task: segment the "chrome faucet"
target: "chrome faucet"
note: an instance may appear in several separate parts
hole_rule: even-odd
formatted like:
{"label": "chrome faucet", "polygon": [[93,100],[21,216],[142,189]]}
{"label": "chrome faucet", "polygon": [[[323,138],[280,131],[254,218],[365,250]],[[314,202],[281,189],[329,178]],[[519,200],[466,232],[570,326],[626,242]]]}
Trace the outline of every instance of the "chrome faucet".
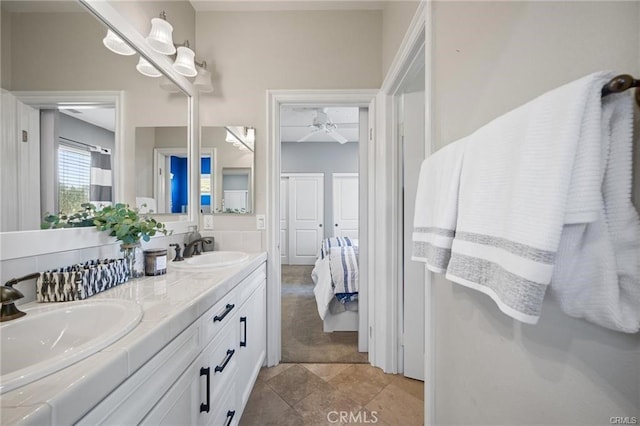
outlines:
{"label": "chrome faucet", "polygon": [[0,322],[3,322],[15,319],[26,315],[26,313],[19,310],[15,305],[15,302],[25,296],[18,290],[12,287],[16,284],[23,281],[34,279],[39,277],[41,273],[33,273],[20,278],[15,278],[8,281],[2,286],[0,286],[0,300],[2,305],[0,311]]}
{"label": "chrome faucet", "polygon": [[188,258],[194,255],[200,255],[204,248],[202,244],[211,244],[213,243],[212,239],[208,238],[199,238],[187,244],[185,243],[184,247],[183,258]]}

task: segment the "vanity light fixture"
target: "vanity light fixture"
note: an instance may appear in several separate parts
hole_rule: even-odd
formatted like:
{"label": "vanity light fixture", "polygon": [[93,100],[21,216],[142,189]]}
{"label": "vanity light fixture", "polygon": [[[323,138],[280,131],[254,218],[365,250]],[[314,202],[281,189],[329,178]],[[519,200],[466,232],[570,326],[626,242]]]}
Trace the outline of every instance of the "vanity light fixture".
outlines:
{"label": "vanity light fixture", "polygon": [[239,143],[234,135],[228,129],[226,132],[226,136],[225,140],[226,142],[236,144],[234,143]]}
{"label": "vanity light fixture", "polygon": [[163,74],[149,63],[145,58],[141,56],[137,65],[136,69],[142,74],[149,77],[159,77]]}
{"label": "vanity light fixture", "polygon": [[193,84],[198,91],[204,93],[210,93],[214,91],[211,79],[211,72],[207,70],[207,65],[206,61],[202,61],[202,63],[194,62],[199,67],[198,72]]}
{"label": "vanity light fixture", "polygon": [[248,127],[246,128],[245,129],[246,140],[249,144],[253,144],[255,141],[255,128],[251,127]]}
{"label": "vanity light fixture", "polygon": [[128,56],[135,55],[136,51],[126,43],[116,34],[110,29],[108,29],[107,34],[103,40],[103,43],[108,49],[117,54]]}
{"label": "vanity light fixture", "polygon": [[189,48],[189,43],[187,39],[184,44],[184,45],[177,48],[177,53],[175,61],[173,64],[173,67],[175,71],[187,77],[195,77],[198,73],[195,67],[195,52]]}
{"label": "vanity light fixture", "polygon": [[179,93],[180,89],[169,79],[166,76],[161,79],[160,86],[162,89],[170,93]]}
{"label": "vanity light fixture", "polygon": [[162,11],[159,18],[153,18],[151,21],[152,26],[149,34],[146,38],[146,40],[153,49],[160,54],[171,55],[176,52],[176,48],[173,42],[172,36],[173,28],[170,23],[166,19],[166,12]]}

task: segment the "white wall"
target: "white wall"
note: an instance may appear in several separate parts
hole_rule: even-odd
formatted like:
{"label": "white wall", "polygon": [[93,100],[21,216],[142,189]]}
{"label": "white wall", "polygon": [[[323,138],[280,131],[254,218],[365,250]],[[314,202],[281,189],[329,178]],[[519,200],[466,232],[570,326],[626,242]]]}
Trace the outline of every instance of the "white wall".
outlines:
{"label": "white wall", "polygon": [[[379,88],[382,81],[381,63],[382,25],[382,11],[299,11],[293,12],[281,11],[277,12],[199,12],[196,17],[198,50],[211,66],[216,93],[200,95],[200,118],[202,126],[218,126],[241,123],[256,128],[256,166],[255,170],[256,212],[263,215],[266,211],[266,165],[267,153],[264,148],[266,143],[266,89],[352,89]],[[255,217],[224,217],[215,219],[216,229],[255,229]]]}
{"label": "white wall", "polygon": [[[434,284],[436,336],[436,400],[434,409],[437,424],[537,424],[564,425],[609,424],[610,416],[637,416],[640,412],[640,336],[618,333],[564,315],[553,300],[545,299],[539,325],[525,325],[503,315],[487,296],[450,282],[436,274]],[[608,2],[435,2],[434,7],[434,48],[433,69],[435,144],[438,148],[472,132],[490,120],[546,91],[596,70],[609,69],[640,76],[640,4],[636,2]]]}
{"label": "white wall", "polygon": [[384,76],[387,73],[392,62],[418,6],[420,2],[415,0],[389,1],[385,2],[382,15],[382,72]]}
{"label": "white wall", "polygon": [[281,173],[324,173],[324,226],[325,238],[333,235],[333,173],[358,173],[359,147],[358,143],[346,143],[346,144],[314,142],[299,143],[295,142],[282,142],[281,147]]}

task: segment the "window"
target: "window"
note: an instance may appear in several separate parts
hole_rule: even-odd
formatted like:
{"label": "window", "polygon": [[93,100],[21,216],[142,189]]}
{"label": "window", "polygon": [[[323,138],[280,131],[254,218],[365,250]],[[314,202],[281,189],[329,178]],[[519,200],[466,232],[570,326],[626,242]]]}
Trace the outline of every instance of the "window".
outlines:
{"label": "window", "polygon": [[60,143],[58,149],[58,211],[67,214],[81,209],[81,204],[89,201],[91,158],[88,150],[66,144]]}

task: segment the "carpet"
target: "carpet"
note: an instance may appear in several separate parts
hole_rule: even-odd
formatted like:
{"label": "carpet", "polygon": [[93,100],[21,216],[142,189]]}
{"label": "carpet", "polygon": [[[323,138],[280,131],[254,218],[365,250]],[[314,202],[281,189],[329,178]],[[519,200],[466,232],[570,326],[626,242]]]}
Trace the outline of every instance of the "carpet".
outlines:
{"label": "carpet", "polygon": [[282,265],[282,363],[367,363],[367,353],[361,353],[357,351],[358,332],[342,332],[324,333],[322,321],[319,316],[313,290],[314,285],[310,275],[314,266]]}

